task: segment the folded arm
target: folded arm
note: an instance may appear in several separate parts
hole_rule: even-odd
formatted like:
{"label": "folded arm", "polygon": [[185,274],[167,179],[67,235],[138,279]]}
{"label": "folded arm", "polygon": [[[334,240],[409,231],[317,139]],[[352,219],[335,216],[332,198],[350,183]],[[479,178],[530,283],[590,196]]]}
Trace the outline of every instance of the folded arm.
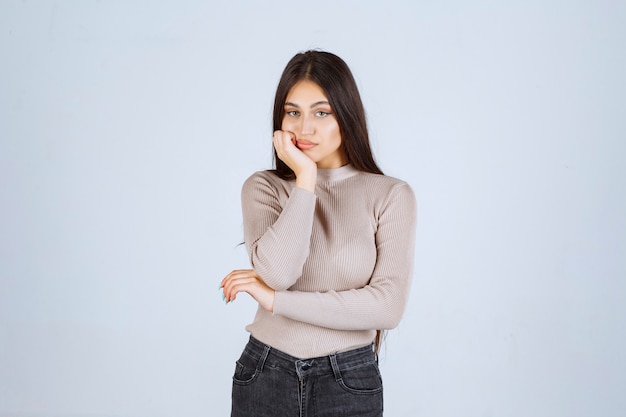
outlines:
{"label": "folded arm", "polygon": [[413,272],[414,246],[416,222],[416,204],[414,194],[408,185],[404,184],[391,193],[384,209],[379,216],[376,237],[377,258],[375,266],[369,283],[365,287],[341,291],[313,292],[291,291],[276,291],[273,309],[274,314],[282,315],[292,319],[334,329],[352,330],[389,329],[396,327],[402,317],[409,293]]}
{"label": "folded arm", "polygon": [[[316,200],[315,194],[302,188],[293,188],[282,207],[277,187],[261,174],[257,173],[246,181],[242,189],[242,207],[244,223],[244,239],[250,258],[251,266],[269,287],[278,291],[285,290],[293,285],[302,274],[302,268],[309,254],[310,240],[314,216]],[[264,175],[273,175],[266,172]]]}

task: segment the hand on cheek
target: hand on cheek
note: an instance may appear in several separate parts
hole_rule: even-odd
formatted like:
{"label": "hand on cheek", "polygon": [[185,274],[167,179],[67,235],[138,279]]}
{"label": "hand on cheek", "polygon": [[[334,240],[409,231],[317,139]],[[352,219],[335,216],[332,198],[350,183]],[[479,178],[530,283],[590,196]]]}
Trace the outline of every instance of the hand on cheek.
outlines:
{"label": "hand on cheek", "polygon": [[278,157],[293,171],[296,176],[296,186],[307,189],[312,192],[314,191],[317,175],[317,166],[315,162],[301,150],[296,146],[296,136],[292,131],[276,130],[273,136],[273,143]]}

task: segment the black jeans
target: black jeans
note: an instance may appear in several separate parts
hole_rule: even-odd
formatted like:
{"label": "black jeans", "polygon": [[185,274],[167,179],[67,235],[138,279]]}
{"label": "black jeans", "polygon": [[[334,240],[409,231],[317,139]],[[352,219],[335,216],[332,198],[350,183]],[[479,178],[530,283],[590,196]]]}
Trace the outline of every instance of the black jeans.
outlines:
{"label": "black jeans", "polygon": [[231,417],[347,417],[351,416],[368,417],[381,417],[383,412],[383,401],[382,382],[376,356],[371,346],[322,357],[300,360],[264,344],[251,337],[236,365],[233,381]]}

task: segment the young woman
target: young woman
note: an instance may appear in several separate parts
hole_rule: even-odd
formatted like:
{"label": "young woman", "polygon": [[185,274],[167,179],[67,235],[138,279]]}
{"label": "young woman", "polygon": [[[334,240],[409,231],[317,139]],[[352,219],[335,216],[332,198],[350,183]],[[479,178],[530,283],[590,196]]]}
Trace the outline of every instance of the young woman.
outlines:
{"label": "young woman", "polygon": [[416,215],[415,196],[407,183],[383,174],[376,164],[370,148],[365,113],[354,78],[343,60],[328,52],[308,51],[296,55],[288,63],[277,87],[273,116],[273,137],[275,169],[255,173],[243,184],[242,199],[245,243],[253,269],[232,271],[220,283],[225,301],[232,302],[241,291],[250,295],[260,304],[255,319],[246,329],[252,335],[234,369],[231,417],[319,416],[383,416],[382,382],[377,362],[381,331],[396,327],[403,314],[412,277]]}

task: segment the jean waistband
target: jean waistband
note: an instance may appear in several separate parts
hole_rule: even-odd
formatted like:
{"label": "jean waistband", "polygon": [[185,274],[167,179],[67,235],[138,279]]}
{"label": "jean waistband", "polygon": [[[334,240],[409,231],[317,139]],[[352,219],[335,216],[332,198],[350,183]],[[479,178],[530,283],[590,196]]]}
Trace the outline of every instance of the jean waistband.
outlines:
{"label": "jean waistband", "polygon": [[280,368],[290,372],[294,372],[300,377],[316,375],[331,374],[339,375],[343,371],[361,366],[368,363],[377,363],[377,358],[373,348],[373,344],[359,348],[326,356],[304,359],[297,358],[263,343],[251,335],[248,343],[244,351],[249,355],[259,359],[259,367],[269,366],[275,368]]}

